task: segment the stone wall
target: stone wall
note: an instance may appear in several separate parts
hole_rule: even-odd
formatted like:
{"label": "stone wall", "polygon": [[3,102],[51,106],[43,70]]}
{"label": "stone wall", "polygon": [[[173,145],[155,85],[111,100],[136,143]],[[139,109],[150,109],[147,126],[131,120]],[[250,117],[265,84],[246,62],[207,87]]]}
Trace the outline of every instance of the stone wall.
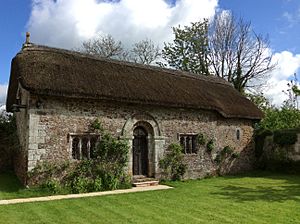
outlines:
{"label": "stone wall", "polygon": [[[240,153],[240,157],[236,159],[228,161],[226,165],[219,171],[222,173],[235,173],[252,169],[254,161],[252,134],[253,130],[252,125],[252,121],[244,119],[225,119],[215,112],[200,110],[174,109],[149,106],[143,106],[117,103],[101,102],[86,100],[49,98],[32,96],[30,102],[30,108],[28,111],[28,121],[29,132],[23,130],[24,124],[20,126],[23,131],[22,135],[27,133],[28,139],[28,170],[33,169],[39,161],[52,160],[62,160],[71,159],[70,133],[80,133],[89,132],[91,122],[98,118],[101,122],[104,128],[115,136],[128,139],[129,145],[132,141],[132,131],[135,122],[144,122],[158,127],[153,135],[152,144],[155,145],[152,150],[156,150],[153,154],[153,170],[155,176],[159,176],[158,162],[165,152],[169,144],[174,142],[179,143],[178,134],[183,133],[203,133],[209,139],[216,139],[216,144],[212,153],[207,153],[205,147],[201,147],[197,154],[189,154],[185,156],[185,160],[188,166],[188,171],[185,178],[197,178],[209,175],[214,175],[219,167],[214,163],[214,158],[225,146],[229,146]],[[237,129],[240,133],[240,140],[237,139]],[[39,101],[39,108],[36,108],[36,101]],[[126,130],[129,134],[129,137],[125,135]]]}
{"label": "stone wall", "polygon": [[276,159],[277,156],[279,161],[280,160],[285,161],[291,160],[289,161],[300,162],[300,133],[298,133],[297,136],[297,140],[294,144],[281,146],[275,143],[274,144],[273,136],[268,136],[265,138],[263,150],[264,154],[263,153],[264,158],[262,159],[271,160]]}

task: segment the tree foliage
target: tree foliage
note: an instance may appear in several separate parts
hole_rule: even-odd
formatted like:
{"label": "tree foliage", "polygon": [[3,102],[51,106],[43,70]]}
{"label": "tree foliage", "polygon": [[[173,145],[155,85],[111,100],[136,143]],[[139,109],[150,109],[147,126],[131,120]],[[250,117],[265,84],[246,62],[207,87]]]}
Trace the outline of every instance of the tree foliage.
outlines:
{"label": "tree foliage", "polygon": [[8,114],[4,109],[0,114],[0,171],[7,170],[12,168],[12,158],[19,148],[19,144],[18,140],[16,122],[15,118],[12,114]]}
{"label": "tree foliage", "polygon": [[268,99],[262,93],[256,94],[247,94],[247,97],[255,104],[264,112],[264,117],[257,125],[257,129],[261,131],[264,130],[268,130],[272,131],[284,129],[300,128],[300,111],[298,108],[298,101],[297,97],[300,92],[298,88],[298,84],[296,74],[294,74],[294,79],[287,83],[288,89],[284,92],[287,94],[288,98],[280,107],[276,107],[270,103]]}
{"label": "tree foliage", "polygon": [[134,44],[130,50],[124,47],[122,42],[116,40],[110,35],[99,35],[95,37],[83,42],[82,45],[78,50],[84,53],[96,55],[103,57],[126,61],[129,61],[142,64],[146,64],[148,65],[153,63],[161,56],[159,45],[155,45],[152,40],[148,39],[142,40]]}
{"label": "tree foliage", "polygon": [[223,11],[215,16],[212,21],[204,20],[199,22],[193,23],[189,26],[173,28],[173,32],[175,37],[172,43],[166,43],[162,52],[162,56],[165,60],[168,66],[178,69],[204,75],[211,74],[223,78],[232,84],[240,92],[244,92],[246,88],[250,88],[262,84],[262,80],[266,77],[267,73],[274,69],[275,64],[272,64],[272,56],[269,51],[269,43],[268,38],[257,34],[252,30],[250,22],[245,22],[242,18],[237,19],[231,13]]}
{"label": "tree foliage", "polygon": [[159,47],[153,43],[153,41],[149,39],[145,39],[138,42],[133,45],[132,53],[133,57],[133,61],[137,63],[150,65],[151,64],[161,55]]}
{"label": "tree foliage", "polygon": [[121,41],[116,41],[111,35],[107,35],[101,36],[100,35],[95,38],[93,38],[83,42],[82,45],[81,51],[88,54],[97,55],[108,58],[120,58],[125,54]]}
{"label": "tree foliage", "polygon": [[278,108],[271,107],[266,110],[265,109],[265,114],[263,119],[262,119],[258,125],[258,129],[264,129],[274,131],[274,130],[287,129],[300,127],[300,113],[299,109],[286,107]]}
{"label": "tree foliage", "polygon": [[184,26],[182,29],[181,26],[173,27],[173,32],[175,37],[172,43],[165,43],[162,52],[162,58],[166,61],[168,65],[176,69],[193,72],[193,73],[200,74],[209,75],[208,69],[209,65],[207,57],[208,55],[208,20],[204,20],[199,22],[191,23],[191,26]]}
{"label": "tree foliage", "polygon": [[251,101],[260,109],[264,112],[268,110],[269,108],[273,108],[274,107],[267,98],[266,98],[262,92],[258,92],[260,93],[245,93],[245,96]]}
{"label": "tree foliage", "polygon": [[269,42],[268,38],[256,33],[252,30],[250,22],[246,22],[241,18],[237,18],[227,11],[223,11],[215,16],[210,24],[209,31],[209,57],[212,73],[217,76],[221,77],[232,83],[237,90],[244,93],[245,88],[261,85],[268,72],[272,71],[276,65],[272,63],[272,56],[269,51]]}
{"label": "tree foliage", "polygon": [[284,101],[284,106],[290,108],[294,108],[299,109],[299,105],[298,98],[300,96],[300,92],[299,85],[296,73],[295,72],[293,79],[291,80],[287,83],[288,89],[283,91],[288,97],[288,99]]}

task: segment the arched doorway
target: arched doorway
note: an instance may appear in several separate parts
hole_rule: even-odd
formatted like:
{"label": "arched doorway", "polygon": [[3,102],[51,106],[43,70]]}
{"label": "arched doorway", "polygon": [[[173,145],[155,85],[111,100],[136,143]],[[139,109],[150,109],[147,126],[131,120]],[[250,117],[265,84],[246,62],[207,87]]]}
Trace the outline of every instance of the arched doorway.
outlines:
{"label": "arched doorway", "polygon": [[133,175],[141,175],[148,176],[148,142],[147,138],[148,134],[146,130],[143,127],[139,126],[134,129],[133,134],[134,138],[133,139]]}

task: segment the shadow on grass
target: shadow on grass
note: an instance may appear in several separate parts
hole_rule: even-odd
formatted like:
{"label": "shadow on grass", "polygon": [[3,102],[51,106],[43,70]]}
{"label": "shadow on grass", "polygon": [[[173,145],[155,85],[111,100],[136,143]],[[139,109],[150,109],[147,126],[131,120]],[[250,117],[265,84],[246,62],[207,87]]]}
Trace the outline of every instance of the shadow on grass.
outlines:
{"label": "shadow on grass", "polygon": [[12,173],[0,173],[0,200],[7,199],[20,198],[24,198],[35,197],[53,195],[52,193],[44,189],[38,188],[39,187],[26,189],[19,181],[17,177],[11,172]]}
{"label": "shadow on grass", "polygon": [[[258,175],[252,174],[247,176],[252,177],[250,185],[236,183],[236,185],[232,184],[232,183],[226,186],[221,187],[219,191],[211,194],[222,196],[220,197],[224,198],[234,200],[238,202],[261,201],[270,202],[283,202],[289,200],[300,202],[300,175],[285,175],[267,174],[267,173],[262,175]],[[232,177],[227,177],[230,179],[241,178],[246,176],[234,176]]]}
{"label": "shadow on grass", "polygon": [[10,193],[17,192],[22,189],[24,189],[24,186],[22,186],[17,177],[12,173],[8,172],[9,173],[0,173],[0,192],[5,192]]}

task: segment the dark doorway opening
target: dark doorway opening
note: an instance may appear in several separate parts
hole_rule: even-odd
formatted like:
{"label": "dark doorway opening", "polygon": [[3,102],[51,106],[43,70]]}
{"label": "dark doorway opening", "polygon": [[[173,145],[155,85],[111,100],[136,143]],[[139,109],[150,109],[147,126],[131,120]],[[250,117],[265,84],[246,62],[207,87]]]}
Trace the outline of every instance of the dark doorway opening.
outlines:
{"label": "dark doorway opening", "polygon": [[133,142],[133,175],[141,175],[148,176],[148,146],[147,135],[148,135],[145,129],[144,128],[139,126],[134,129],[133,133],[134,137]]}

